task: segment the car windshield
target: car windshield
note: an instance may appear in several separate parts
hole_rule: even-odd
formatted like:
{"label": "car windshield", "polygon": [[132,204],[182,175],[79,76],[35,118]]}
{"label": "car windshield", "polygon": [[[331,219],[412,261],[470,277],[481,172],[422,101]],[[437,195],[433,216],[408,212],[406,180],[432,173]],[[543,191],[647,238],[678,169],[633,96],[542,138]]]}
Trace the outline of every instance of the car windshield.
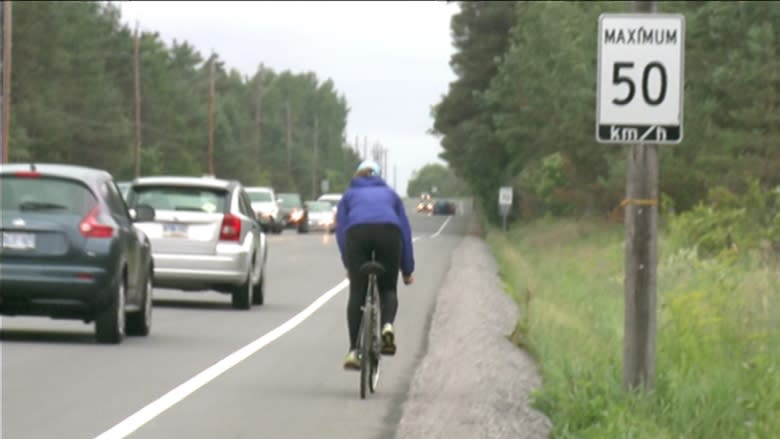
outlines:
{"label": "car windshield", "polygon": [[328,202],[320,201],[313,201],[311,202],[307,202],[307,207],[310,212],[326,212],[331,211],[332,207]]}
{"label": "car windshield", "polygon": [[224,211],[227,197],[226,191],[212,188],[164,186],[137,186],[132,189],[128,197],[131,206],[146,204],[156,209],[161,210],[191,211],[212,213]]}
{"label": "car windshield", "polygon": [[265,191],[248,191],[248,195],[252,203],[253,202],[269,202],[273,201],[273,198],[271,192]]}
{"label": "car windshield", "polygon": [[4,175],[0,181],[0,211],[9,211],[13,210],[30,212],[59,214],[64,213],[71,213],[84,216],[96,205],[96,199],[92,192],[80,182],[68,179],[49,177],[30,178],[11,175]]}
{"label": "car windshield", "polygon": [[301,200],[299,195],[295,194],[279,194],[279,202],[282,207],[299,207],[301,204]]}

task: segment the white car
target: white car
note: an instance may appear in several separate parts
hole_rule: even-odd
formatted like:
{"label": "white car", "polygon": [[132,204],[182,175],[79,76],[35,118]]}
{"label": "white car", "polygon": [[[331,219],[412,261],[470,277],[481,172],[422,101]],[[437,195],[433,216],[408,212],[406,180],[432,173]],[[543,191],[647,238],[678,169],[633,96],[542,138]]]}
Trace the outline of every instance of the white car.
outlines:
{"label": "white car", "polygon": [[309,230],[322,230],[331,233],[335,233],[335,212],[329,203],[322,201],[305,201],[308,213],[308,222]]}
{"label": "white car", "polygon": [[334,213],[337,211],[337,206],[340,201],[343,195],[339,193],[328,193],[320,196],[316,201],[321,201],[329,203],[333,209]]}
{"label": "white car", "polygon": [[246,187],[245,189],[250,199],[252,208],[256,212],[257,218],[265,232],[280,233],[284,226],[280,220],[279,215],[279,207],[275,192],[271,187]]}

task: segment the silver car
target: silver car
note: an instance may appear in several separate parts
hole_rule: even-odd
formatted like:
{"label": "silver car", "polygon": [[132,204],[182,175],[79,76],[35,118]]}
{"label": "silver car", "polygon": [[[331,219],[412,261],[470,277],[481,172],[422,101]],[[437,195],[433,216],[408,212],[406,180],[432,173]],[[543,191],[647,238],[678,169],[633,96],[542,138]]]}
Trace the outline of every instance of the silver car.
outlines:
{"label": "silver car", "polygon": [[154,265],[154,283],[156,287],[172,288],[188,291],[212,290],[231,294],[233,308],[249,309],[252,304],[262,304],[264,300],[264,283],[267,254],[267,242],[244,187],[237,181],[212,178],[160,176],[156,177],[139,177],[134,180],[128,193],[127,200],[129,208],[145,205],[155,208],[155,221],[135,223],[151,240]]}

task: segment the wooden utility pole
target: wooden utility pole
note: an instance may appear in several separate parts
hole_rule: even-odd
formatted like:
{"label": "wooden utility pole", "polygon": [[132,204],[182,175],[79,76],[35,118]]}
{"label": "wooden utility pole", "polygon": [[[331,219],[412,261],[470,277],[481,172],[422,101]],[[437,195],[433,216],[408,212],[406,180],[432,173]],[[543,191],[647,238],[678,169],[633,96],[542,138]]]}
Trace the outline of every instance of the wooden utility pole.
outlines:
{"label": "wooden utility pole", "polygon": [[9,163],[9,145],[10,109],[11,69],[12,39],[12,2],[8,1],[2,1],[2,16],[0,20],[2,24],[2,56],[2,82],[0,89],[2,94],[0,104],[0,142],[2,149],[2,163]]}
{"label": "wooden utility pole", "polygon": [[[624,357],[623,374],[623,384],[626,389],[635,389],[641,386],[648,390],[654,386],[656,351],[656,302],[657,236],[659,166],[658,145],[639,143],[630,146],[627,163],[625,214],[625,243]],[[656,11],[655,1],[631,1],[629,11],[637,13],[652,13]]]}
{"label": "wooden utility pole", "polygon": [[140,75],[139,44],[138,22],[136,25],[134,36],[134,106],[135,124],[134,128],[135,134],[134,157],[134,174],[137,178],[140,174],[140,159],[141,137],[141,105],[140,82]]}
{"label": "wooden utility pole", "polygon": [[311,177],[312,191],[312,199],[316,199],[317,195],[317,177],[318,155],[319,153],[318,148],[319,126],[319,119],[317,115],[315,115],[314,123],[313,146],[312,173]]}
{"label": "wooden utility pole", "polygon": [[287,164],[287,171],[289,177],[291,171],[292,149],[292,112],[290,102],[288,99],[286,102],[286,132]]}
{"label": "wooden utility pole", "polygon": [[209,94],[208,99],[208,155],[207,159],[208,173],[210,175],[214,175],[213,152],[214,144],[213,146],[214,118],[215,71],[214,54],[212,53],[210,64]]}
{"label": "wooden utility pole", "polygon": [[255,119],[256,129],[255,162],[257,166],[260,166],[262,147],[262,112],[263,90],[263,79],[261,74],[258,74],[258,85],[256,103],[256,121]]}

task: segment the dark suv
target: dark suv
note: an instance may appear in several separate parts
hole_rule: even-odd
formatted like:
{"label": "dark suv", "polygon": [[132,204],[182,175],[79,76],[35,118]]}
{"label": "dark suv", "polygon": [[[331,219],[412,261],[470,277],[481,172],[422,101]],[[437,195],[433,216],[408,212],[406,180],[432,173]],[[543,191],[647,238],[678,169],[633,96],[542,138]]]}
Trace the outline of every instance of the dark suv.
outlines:
{"label": "dark suv", "polygon": [[279,216],[281,221],[285,228],[297,228],[298,233],[308,233],[308,211],[300,195],[296,193],[279,193],[277,196],[279,207]]}
{"label": "dark suv", "polygon": [[154,209],[147,206],[128,211],[119,189],[109,173],[102,170],[62,164],[9,164],[0,166],[0,313],[4,315],[33,315],[94,321],[97,340],[102,343],[120,343],[125,334],[147,336],[151,325],[153,262],[149,238],[135,226],[140,222],[152,220],[155,216]]}

